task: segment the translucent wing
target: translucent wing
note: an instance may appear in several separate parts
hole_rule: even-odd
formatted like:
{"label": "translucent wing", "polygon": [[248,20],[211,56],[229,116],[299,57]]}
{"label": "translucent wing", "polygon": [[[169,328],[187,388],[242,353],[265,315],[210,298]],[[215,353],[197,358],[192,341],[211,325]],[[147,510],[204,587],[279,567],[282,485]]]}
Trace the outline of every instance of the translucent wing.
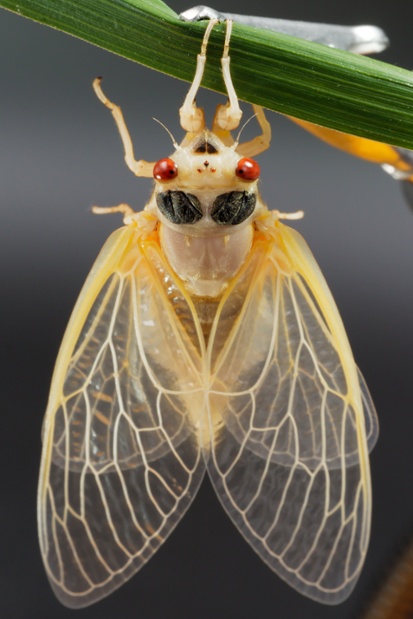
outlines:
{"label": "translucent wing", "polygon": [[[222,300],[209,343],[212,376],[210,404],[215,434],[212,453],[208,466],[211,479],[226,510],[243,535],[264,561],[286,581],[308,597],[327,603],[338,603],[347,597],[354,586],[363,562],[369,537],[371,498],[367,438],[372,447],[377,437],[377,420],[369,394],[354,362],[344,329],[330,292],[306,244],[296,232],[277,222],[270,239],[262,237],[257,239],[249,260],[236,282]],[[248,290],[245,302],[223,346],[221,332],[226,329],[224,316],[243,290]]]}
{"label": "translucent wing", "polygon": [[202,479],[204,468],[200,453],[198,416],[203,407],[200,386],[202,336],[193,321],[193,307],[174,281],[160,254],[156,240],[141,242],[135,227],[131,225],[114,233],[103,249],[84,287],[68,327],[56,365],[44,429],[44,443],[38,500],[40,544],[47,573],[57,597],[69,607],[85,606],[105,596],[124,582],[151,557],[187,509]]}

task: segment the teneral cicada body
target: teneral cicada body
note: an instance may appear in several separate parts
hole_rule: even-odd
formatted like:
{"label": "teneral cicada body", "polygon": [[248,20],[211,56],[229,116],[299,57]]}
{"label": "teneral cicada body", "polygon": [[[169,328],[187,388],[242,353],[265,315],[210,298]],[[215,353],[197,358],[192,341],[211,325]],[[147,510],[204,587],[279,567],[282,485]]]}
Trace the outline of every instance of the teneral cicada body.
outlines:
{"label": "teneral cicada body", "polygon": [[68,607],[84,607],[109,594],[142,567],[170,533],[192,502],[206,470],[223,506],[244,537],[271,569],[303,594],[325,603],[337,603],[348,597],[360,573],[369,540],[371,497],[368,452],[377,438],[376,415],[364,381],[356,365],[335,303],[318,267],[302,237],[281,220],[295,217],[268,210],[258,192],[259,167],[254,157],[267,148],[271,131],[260,107],[254,109],[263,134],[241,145],[229,133],[239,125],[241,114],[229,70],[228,50],[231,26],[228,22],[222,65],[229,101],[217,109],[211,130],[206,129],[203,112],[193,101],[201,82],[211,21],[205,34],[194,80],[180,113],[186,136],[172,155],[155,162],[136,161],[121,110],[104,96],[98,79],[94,89],[115,118],[124,145],[126,163],[137,176],[155,177],[155,191],[141,214],[124,205],[110,209],[124,212],[126,225],[109,238],[86,281],[70,321],[56,365],[44,428],[44,443],[39,492],[39,525],[41,549],[47,573],[56,595]]}

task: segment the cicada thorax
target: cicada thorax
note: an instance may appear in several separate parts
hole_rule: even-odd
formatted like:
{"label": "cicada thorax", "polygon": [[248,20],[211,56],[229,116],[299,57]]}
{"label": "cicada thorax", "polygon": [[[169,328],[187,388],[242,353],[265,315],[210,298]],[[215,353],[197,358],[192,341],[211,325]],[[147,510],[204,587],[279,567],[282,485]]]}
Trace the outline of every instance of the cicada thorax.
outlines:
{"label": "cicada thorax", "polygon": [[[166,259],[192,299],[206,343],[222,296],[244,263],[251,249],[254,235],[254,220],[265,208],[258,193],[257,184],[260,170],[257,163],[240,155],[233,140],[227,146],[214,132],[204,130],[198,134],[188,136],[170,157],[158,161],[154,167],[155,190],[148,207],[159,220],[159,242]],[[233,321],[242,306],[242,294],[239,294],[239,307],[230,309],[228,323]],[[181,320],[187,320],[183,312],[176,308]]]}

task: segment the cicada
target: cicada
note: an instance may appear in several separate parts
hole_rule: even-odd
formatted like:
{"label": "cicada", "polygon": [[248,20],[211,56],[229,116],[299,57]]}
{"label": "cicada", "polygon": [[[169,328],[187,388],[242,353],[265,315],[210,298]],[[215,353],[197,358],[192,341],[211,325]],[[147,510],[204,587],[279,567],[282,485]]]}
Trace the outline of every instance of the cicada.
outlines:
{"label": "cicada", "polygon": [[188,509],[207,471],[221,503],[239,531],[271,569],[301,593],[326,604],[342,602],[354,588],[365,558],[370,532],[371,492],[368,453],[377,439],[378,426],[372,400],[354,360],[336,305],[316,262],[301,236],[282,221],[300,216],[268,210],[258,192],[259,166],[254,157],[267,148],[272,132],[261,108],[254,108],[262,134],[242,144],[230,134],[240,125],[241,113],[230,73],[229,44],[232,24],[228,21],[221,66],[229,101],[217,108],[211,130],[206,128],[203,110],[194,103],[202,79],[209,35],[216,22],[210,21],[205,32],[194,79],[179,114],[186,135],[172,155],[155,162],[137,161],[121,109],[104,96],[99,79],[93,84],[98,97],[112,111],[123,142],[127,165],[138,176],[154,178],[154,193],[141,213],[123,204],[108,210],[124,212],[125,226],[113,233],[104,246],[84,286],[68,326],[56,364],[45,422],[38,502],[40,545],[47,574],[57,598],[68,607],[85,607],[109,594],[137,572],[162,544]]}

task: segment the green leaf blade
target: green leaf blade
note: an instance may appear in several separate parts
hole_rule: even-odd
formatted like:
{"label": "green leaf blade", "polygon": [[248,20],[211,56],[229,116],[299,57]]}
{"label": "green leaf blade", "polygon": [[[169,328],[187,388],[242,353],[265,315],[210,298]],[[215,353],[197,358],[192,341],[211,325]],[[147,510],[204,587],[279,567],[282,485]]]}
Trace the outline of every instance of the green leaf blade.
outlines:
{"label": "green leaf blade", "polygon": [[[413,73],[378,61],[280,34],[235,24],[231,41],[231,63],[234,82],[239,98],[256,103],[273,110],[346,132],[413,149]],[[205,23],[189,23],[180,21],[175,13],[160,0],[16,0],[0,0],[0,6],[73,35],[137,62],[187,81],[192,79]],[[224,92],[219,62],[222,51],[224,25],[213,30],[208,49],[208,62],[203,83],[205,87]]]}

